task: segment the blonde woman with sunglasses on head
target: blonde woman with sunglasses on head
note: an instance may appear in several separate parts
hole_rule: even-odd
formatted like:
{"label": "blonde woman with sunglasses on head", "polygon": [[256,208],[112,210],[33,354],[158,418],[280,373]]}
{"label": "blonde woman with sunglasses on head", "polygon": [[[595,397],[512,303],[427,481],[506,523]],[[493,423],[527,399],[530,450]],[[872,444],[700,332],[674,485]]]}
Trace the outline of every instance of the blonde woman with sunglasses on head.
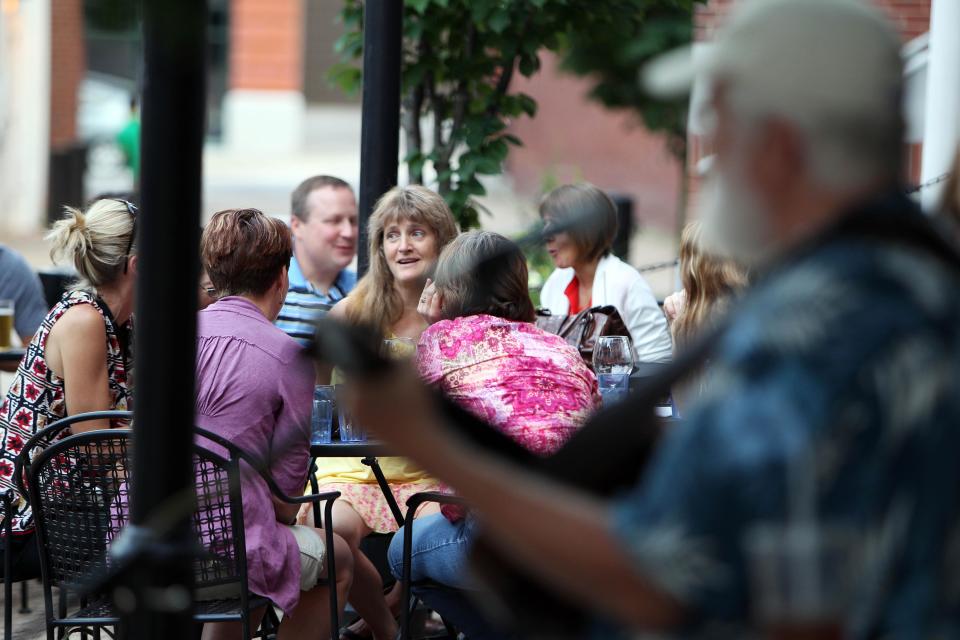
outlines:
{"label": "blonde woman with sunglasses on head", "polygon": [[[52,257],[64,259],[74,266],[79,276],[77,284],[50,310],[30,342],[0,408],[0,441],[4,442],[0,463],[0,490],[13,490],[16,505],[19,499],[13,477],[14,462],[26,440],[50,424],[69,415],[102,410],[127,410],[132,408],[132,326],[137,268],[136,243],[136,207],[125,200],[101,199],[90,205],[85,212],[67,206],[65,217],[56,223],[47,238],[52,242]],[[28,507],[21,504],[11,521],[15,541],[4,541],[24,549],[32,538],[33,518]],[[82,422],[62,434],[121,426],[102,420]]]}

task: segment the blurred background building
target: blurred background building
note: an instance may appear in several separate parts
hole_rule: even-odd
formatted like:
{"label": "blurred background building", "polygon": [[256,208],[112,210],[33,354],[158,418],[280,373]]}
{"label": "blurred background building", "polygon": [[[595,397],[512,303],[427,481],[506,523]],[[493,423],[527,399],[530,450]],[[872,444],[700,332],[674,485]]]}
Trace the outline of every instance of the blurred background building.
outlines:
{"label": "blurred background building", "polygon": [[[142,84],[140,39],[131,2],[124,0],[0,0],[0,211],[0,238],[35,238],[63,204],[79,204],[99,192],[132,189],[136,177],[115,142],[118,132],[137,116],[130,103]],[[335,0],[209,0],[208,142],[204,166],[204,213],[232,206],[255,206],[284,218],[288,213],[288,192],[305,176],[326,171],[357,184],[359,176],[360,96],[345,96],[327,83],[326,72],[339,59],[332,45],[343,29],[336,19],[341,4]],[[632,114],[607,110],[587,98],[589,81],[559,72],[555,58],[545,53],[541,72],[531,79],[516,78],[517,87],[539,102],[537,118],[519,118],[512,127],[525,144],[510,154],[505,175],[488,181],[484,204],[496,214],[482,221],[487,228],[513,233],[531,219],[537,198],[544,188],[563,181],[582,179],[631,197],[645,236],[630,256],[635,265],[674,256],[673,235],[681,187],[681,163],[667,151],[664,137],[647,132]],[[956,0],[872,0],[886,11],[901,30],[907,62],[908,88],[907,105],[911,179],[918,181],[944,171],[956,142],[960,105],[960,41],[954,30],[960,22],[960,3]],[[697,40],[705,40],[722,21],[733,0],[709,0],[695,15]],[[693,121],[688,168],[695,174],[709,150],[702,147]]]}

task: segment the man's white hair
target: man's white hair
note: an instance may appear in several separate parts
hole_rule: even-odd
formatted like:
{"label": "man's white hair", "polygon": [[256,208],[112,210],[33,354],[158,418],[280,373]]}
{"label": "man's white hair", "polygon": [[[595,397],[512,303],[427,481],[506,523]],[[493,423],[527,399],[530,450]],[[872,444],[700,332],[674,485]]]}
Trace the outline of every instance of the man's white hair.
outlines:
{"label": "man's white hair", "polygon": [[895,177],[901,166],[904,124],[902,118],[903,66],[898,33],[880,12],[860,0],[755,0],[741,3],[712,48],[707,74],[724,83],[731,112],[755,125],[768,118],[778,118],[796,126],[807,145],[812,176],[826,186],[855,187],[876,179]]}

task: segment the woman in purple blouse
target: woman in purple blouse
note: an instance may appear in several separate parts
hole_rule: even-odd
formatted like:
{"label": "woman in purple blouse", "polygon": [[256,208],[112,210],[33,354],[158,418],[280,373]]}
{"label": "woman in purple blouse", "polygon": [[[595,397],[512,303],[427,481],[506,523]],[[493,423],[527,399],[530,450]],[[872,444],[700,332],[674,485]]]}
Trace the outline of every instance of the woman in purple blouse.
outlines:
{"label": "woman in purple blouse", "polygon": [[[222,435],[254,456],[264,459],[279,488],[290,495],[300,495],[305,485],[308,471],[310,410],[315,377],[314,367],[294,340],[272,324],[282,307],[288,285],[287,268],[291,255],[290,232],[283,223],[254,209],[219,211],[202,233],[203,265],[220,299],[198,314],[196,423],[201,427]],[[295,523],[297,506],[276,502],[262,478],[244,465],[241,480],[249,587],[253,593],[267,597],[286,613],[278,634],[280,639],[329,637],[328,588],[317,583],[323,577],[326,553],[322,531]],[[352,580],[352,554],[340,537],[335,538],[336,590],[342,607]],[[239,631],[237,623],[207,624],[203,638],[237,638]]]}

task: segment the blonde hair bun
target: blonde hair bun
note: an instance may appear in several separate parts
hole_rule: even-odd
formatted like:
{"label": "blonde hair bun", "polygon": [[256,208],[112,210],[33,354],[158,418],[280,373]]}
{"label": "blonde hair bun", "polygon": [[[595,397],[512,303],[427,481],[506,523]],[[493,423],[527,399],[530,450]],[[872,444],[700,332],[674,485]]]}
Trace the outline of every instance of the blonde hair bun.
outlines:
{"label": "blonde hair bun", "polygon": [[73,207],[64,206],[65,216],[54,224],[45,239],[51,242],[51,258],[56,262],[69,262],[75,267],[79,276],[78,288],[94,288],[112,282],[120,275],[127,258],[127,251],[134,228],[134,220],[124,203],[118,200],[101,199],[90,205],[85,212]]}

